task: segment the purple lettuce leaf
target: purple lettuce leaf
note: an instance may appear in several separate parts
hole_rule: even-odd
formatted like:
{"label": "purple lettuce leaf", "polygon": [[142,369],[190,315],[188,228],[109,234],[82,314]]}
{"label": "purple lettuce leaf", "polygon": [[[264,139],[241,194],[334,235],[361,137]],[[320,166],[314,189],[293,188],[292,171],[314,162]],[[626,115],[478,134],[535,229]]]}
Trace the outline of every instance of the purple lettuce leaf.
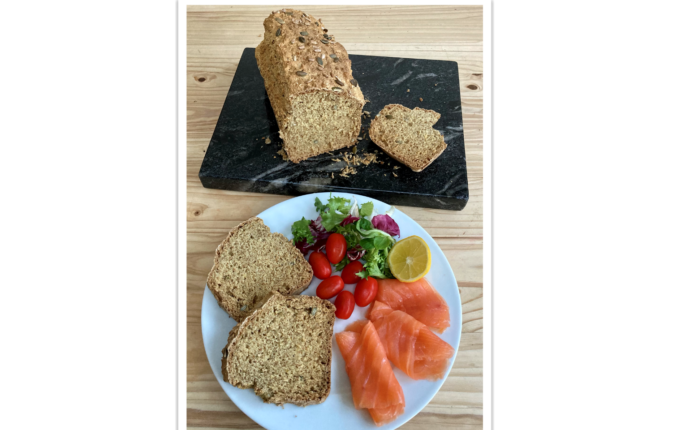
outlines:
{"label": "purple lettuce leaf", "polygon": [[312,220],[309,225],[310,231],[315,240],[313,244],[310,244],[304,239],[297,242],[295,245],[305,256],[311,251],[319,250],[320,248],[325,247],[326,242],[331,233],[327,232],[321,223],[321,217],[319,216],[316,220]]}
{"label": "purple lettuce leaf", "polygon": [[366,251],[359,244],[354,247],[354,248],[347,250],[347,256],[350,260],[351,261],[356,261],[362,258],[364,255]]}
{"label": "purple lettuce leaf", "polygon": [[387,233],[392,236],[400,236],[400,230],[398,225],[390,216],[386,214],[377,215],[372,218],[372,223],[373,227],[377,229]]}
{"label": "purple lettuce leaf", "polygon": [[355,216],[349,215],[340,223],[341,226],[345,226],[349,224],[353,223],[359,220],[360,218]]}

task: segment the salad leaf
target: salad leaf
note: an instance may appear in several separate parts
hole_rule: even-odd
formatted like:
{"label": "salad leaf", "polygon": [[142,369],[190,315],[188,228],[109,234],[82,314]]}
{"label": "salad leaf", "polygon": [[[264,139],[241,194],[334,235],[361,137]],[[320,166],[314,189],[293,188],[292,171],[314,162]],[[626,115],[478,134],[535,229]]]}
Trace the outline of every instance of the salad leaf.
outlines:
{"label": "salad leaf", "polygon": [[363,231],[373,236],[361,239],[360,245],[367,250],[363,257],[365,261],[364,266],[365,270],[356,274],[362,278],[372,276],[380,278],[393,278],[388,265],[387,259],[389,251],[395,243],[395,240],[389,235],[381,231],[372,229]]}
{"label": "salad leaf", "polygon": [[360,218],[356,216],[349,215],[339,224],[342,226],[344,226],[355,222],[359,220]]}
{"label": "salad leaf", "polygon": [[322,225],[321,221],[322,221],[320,216],[315,220],[310,222],[309,227],[312,234],[317,241],[323,239],[327,239],[330,234],[326,230]]}
{"label": "salad leaf", "polygon": [[323,205],[318,197],[316,197],[315,200],[315,204],[314,204],[317,211],[317,212],[321,213],[325,211],[327,207],[326,205]]}
{"label": "salad leaf", "polygon": [[374,227],[373,226],[370,221],[364,218],[363,218],[356,222],[357,229],[361,231],[362,230],[370,230]]}
{"label": "salad leaf", "polygon": [[324,205],[317,197],[315,200],[315,206],[321,217],[323,227],[328,231],[333,231],[334,227],[342,222],[348,216],[352,205],[350,200],[340,197],[330,197],[326,205]]}
{"label": "salad leaf", "polygon": [[374,240],[369,238],[365,238],[360,241],[360,245],[363,246],[361,247],[367,250],[373,250],[376,248],[374,242]]}
{"label": "salad leaf", "polygon": [[366,262],[364,266],[367,272],[368,276],[371,276],[383,278],[385,277],[381,266],[387,265],[380,252],[367,252],[364,257],[364,259]]}
{"label": "salad leaf", "polygon": [[373,211],[374,207],[373,202],[369,202],[365,203],[360,206],[359,213],[361,217],[366,217],[371,215]]}
{"label": "salad leaf", "polygon": [[388,238],[384,236],[378,236],[373,239],[373,241],[374,247],[379,250],[384,250],[388,249],[389,245],[391,244],[391,240]]}
{"label": "salad leaf", "polygon": [[389,215],[385,214],[383,215],[378,215],[373,217],[371,222],[374,228],[385,232],[393,236],[400,236],[400,230],[398,225]]}
{"label": "salad leaf", "polygon": [[394,242],[393,237],[384,231],[373,228],[372,223],[364,218],[356,222],[356,227],[362,237],[369,238],[373,238],[381,236],[389,238],[389,239]]}
{"label": "salad leaf", "polygon": [[[292,231],[294,237],[293,242],[298,249],[306,256],[309,251],[316,250],[324,246],[330,233],[325,230],[321,223],[321,218],[320,216],[315,220],[310,221],[303,218],[293,224]],[[306,221],[309,234],[308,236],[304,230],[304,224]]]}
{"label": "salad leaf", "polygon": [[348,249],[346,254],[350,261],[356,261],[362,258],[363,256],[366,252],[359,244],[352,249]]}
{"label": "salad leaf", "polygon": [[348,250],[356,247],[359,243],[360,239],[359,234],[354,223],[343,225],[342,224],[335,227],[335,232],[342,234],[346,240]]}
{"label": "salad leaf", "polygon": [[343,258],[344,259],[335,266],[335,271],[339,271],[343,270],[345,266],[351,262],[349,258],[347,256]]}
{"label": "salad leaf", "polygon": [[315,240],[309,227],[311,222],[303,217],[302,219],[293,223],[292,227],[293,241],[293,245],[303,240],[309,244],[314,244]]}
{"label": "salad leaf", "polygon": [[349,213],[352,204],[350,200],[342,197],[331,197],[328,201],[328,207],[332,209],[336,209],[342,212]]}

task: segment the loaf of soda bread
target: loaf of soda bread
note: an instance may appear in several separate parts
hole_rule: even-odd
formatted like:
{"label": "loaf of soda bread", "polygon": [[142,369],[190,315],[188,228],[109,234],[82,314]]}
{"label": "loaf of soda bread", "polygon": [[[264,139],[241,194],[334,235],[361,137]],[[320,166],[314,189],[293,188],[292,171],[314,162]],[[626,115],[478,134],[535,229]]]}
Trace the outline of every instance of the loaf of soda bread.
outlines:
{"label": "loaf of soda bread", "polygon": [[320,20],[304,12],[293,9],[284,9],[274,12],[264,20],[264,37],[254,53],[278,124],[285,154],[293,162],[298,162],[317,155],[355,144],[361,127],[361,115],[365,100],[357,81],[353,78],[350,59],[344,47],[335,41],[335,36],[329,35],[328,30]]}

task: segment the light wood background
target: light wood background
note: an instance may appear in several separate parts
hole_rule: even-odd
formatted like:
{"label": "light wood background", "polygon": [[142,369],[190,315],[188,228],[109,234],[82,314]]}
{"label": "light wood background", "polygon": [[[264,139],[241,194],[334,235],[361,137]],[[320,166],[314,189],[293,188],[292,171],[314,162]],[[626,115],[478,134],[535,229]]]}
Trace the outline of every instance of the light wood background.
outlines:
{"label": "light wood background", "polygon": [[[430,233],[446,255],[457,279],[463,305],[463,330],[460,347],[451,374],[429,405],[402,428],[409,430],[448,429],[480,430],[483,422],[483,319],[482,251],[483,247],[483,144],[482,137],[483,117],[482,6],[294,6],[320,18],[350,53],[357,54],[457,61],[459,70],[470,196],[469,204],[461,212],[405,207],[399,207]],[[290,197],[205,189],[200,184],[198,172],[243,49],[258,46],[263,34],[263,20],[272,11],[285,6],[189,6],[187,17],[187,228],[188,259],[187,292],[188,321],[187,352],[188,356],[187,399],[188,427],[196,429],[211,428],[245,429],[261,428],[243,413],[229,400],[212,373],[203,347],[200,322],[201,306],[206,277],[211,268],[214,250],[233,226]]]}

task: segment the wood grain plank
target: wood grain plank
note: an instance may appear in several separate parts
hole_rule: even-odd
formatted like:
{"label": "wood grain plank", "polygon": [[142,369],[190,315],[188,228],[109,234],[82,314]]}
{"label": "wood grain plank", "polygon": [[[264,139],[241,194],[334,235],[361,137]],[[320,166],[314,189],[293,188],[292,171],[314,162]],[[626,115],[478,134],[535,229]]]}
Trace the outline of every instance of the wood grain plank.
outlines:
{"label": "wood grain plank", "polygon": [[[409,430],[435,428],[477,430],[483,428],[483,286],[482,282],[483,222],[483,48],[482,6],[306,6],[302,8],[322,18],[339,42],[343,43],[351,54],[388,56],[455,61],[458,65],[462,103],[470,196],[469,204],[460,212],[408,207],[398,207],[429,232],[447,257],[456,278],[463,305],[462,340],[449,377],[427,407],[402,428]],[[291,197],[284,196],[204,189],[198,181],[198,172],[244,47],[256,47],[263,36],[263,19],[281,6],[188,6],[187,23],[187,219],[187,317],[188,337],[187,397],[188,429],[256,429],[261,428],[237,408],[224,393],[212,373],[203,346],[200,323],[201,306],[206,277],[212,265],[214,250],[230,229],[250,217]]]}

